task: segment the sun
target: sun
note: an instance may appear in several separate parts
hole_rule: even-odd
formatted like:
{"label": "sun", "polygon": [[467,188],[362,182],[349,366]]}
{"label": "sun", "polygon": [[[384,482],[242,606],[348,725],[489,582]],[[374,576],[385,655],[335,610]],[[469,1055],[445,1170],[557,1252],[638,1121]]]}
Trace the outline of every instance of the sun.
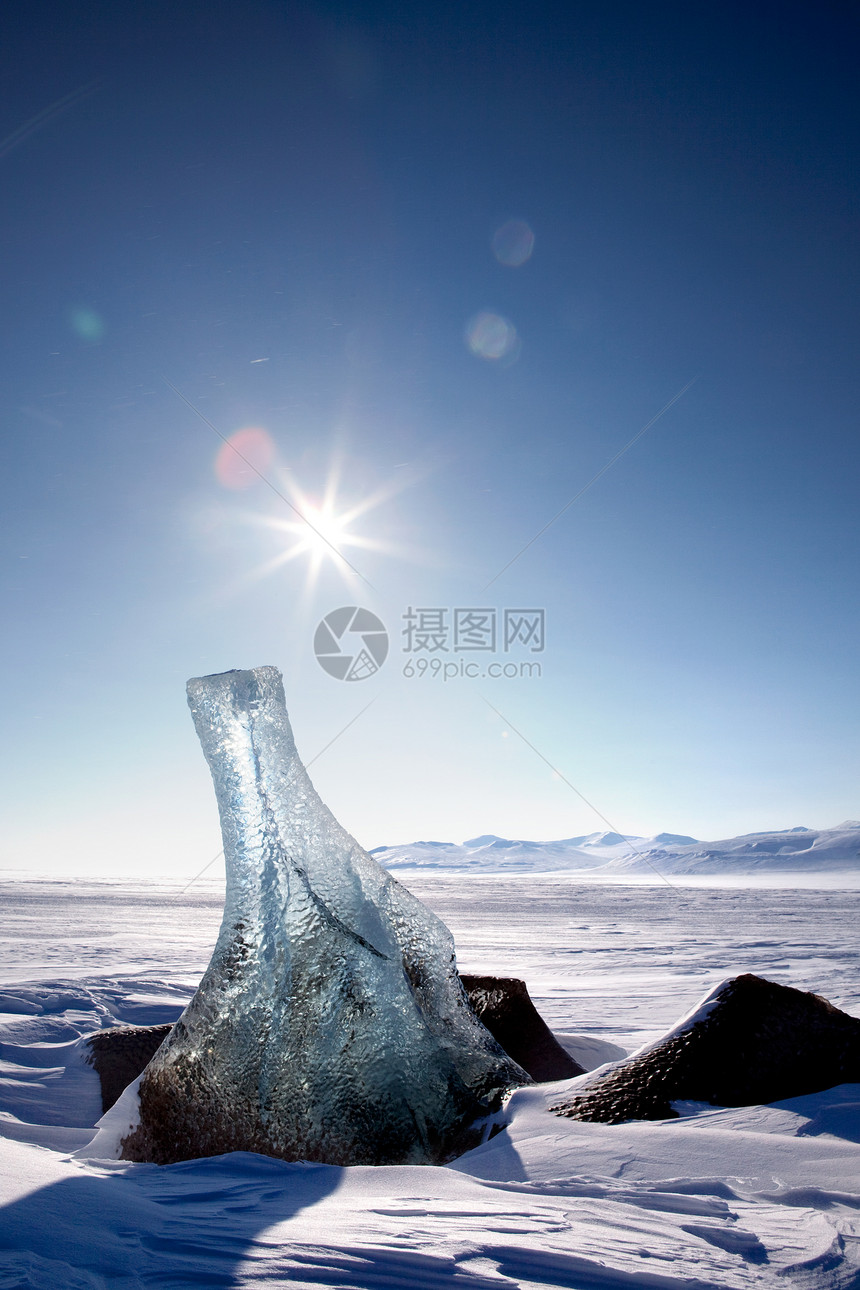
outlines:
{"label": "sun", "polygon": [[344,514],[339,515],[332,509],[323,504],[319,506],[307,504],[303,512],[305,524],[307,531],[304,536],[305,548],[313,554],[324,556],[338,552],[342,546],[348,545],[354,540],[348,531],[349,517]]}
{"label": "sun", "polygon": [[340,486],[347,467],[340,452],[331,459],[321,488],[315,492],[301,486],[294,473],[282,467],[263,479],[280,500],[279,505],[268,504],[265,510],[246,511],[241,519],[264,533],[269,555],[258,566],[247,569],[230,587],[221,590],[228,595],[251,582],[262,581],[295,561],[305,568],[305,596],[311,596],[324,572],[336,572],[352,591],[362,584],[373,590],[366,566],[365,555],[378,554],[401,559],[426,561],[427,553],[404,542],[401,534],[394,536],[390,520],[379,529],[378,516],[373,537],[368,531],[367,522],[372,514],[404,490],[415,486],[427,471],[420,467],[402,471],[358,497]]}
{"label": "sun", "polygon": [[279,479],[283,489],[279,494],[291,512],[281,517],[269,516],[259,520],[269,532],[287,540],[285,546],[259,573],[266,574],[302,557],[307,560],[306,575],[307,590],[312,590],[324,569],[333,568],[353,587],[359,580],[370,585],[361,564],[360,551],[388,551],[387,543],[353,530],[356,523],[400,488],[384,487],[357,501],[344,501],[340,495],[341,463],[336,461],[330,465],[321,496],[304,491],[290,474]]}
{"label": "sun", "polygon": [[286,547],[269,563],[268,572],[305,556],[307,562],[307,579],[309,586],[315,583],[324,567],[331,565],[349,580],[365,577],[352,559],[354,548],[372,545],[369,541],[350,531],[350,523],[355,518],[353,513],[339,510],[334,497],[326,497],[320,502],[307,497],[297,488],[293,488],[294,518],[266,518],[264,526],[278,536],[286,539]]}

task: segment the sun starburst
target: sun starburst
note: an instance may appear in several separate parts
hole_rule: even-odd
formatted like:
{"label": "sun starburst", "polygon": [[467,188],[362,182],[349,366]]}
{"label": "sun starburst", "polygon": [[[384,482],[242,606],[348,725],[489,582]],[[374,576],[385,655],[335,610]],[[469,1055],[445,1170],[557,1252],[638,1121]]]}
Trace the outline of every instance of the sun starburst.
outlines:
{"label": "sun starburst", "polygon": [[288,540],[288,544],[258,571],[262,576],[302,557],[307,557],[306,590],[311,591],[326,568],[332,568],[342,575],[347,585],[354,586],[357,578],[370,583],[356,559],[358,552],[380,552],[394,556],[407,554],[396,544],[358,531],[355,527],[359,521],[414,482],[416,478],[405,473],[379,487],[357,500],[344,498],[342,491],[343,464],[339,456],[331,463],[321,493],[306,492],[290,474],[284,474],[280,481],[293,515],[258,517],[258,521],[269,531]]}

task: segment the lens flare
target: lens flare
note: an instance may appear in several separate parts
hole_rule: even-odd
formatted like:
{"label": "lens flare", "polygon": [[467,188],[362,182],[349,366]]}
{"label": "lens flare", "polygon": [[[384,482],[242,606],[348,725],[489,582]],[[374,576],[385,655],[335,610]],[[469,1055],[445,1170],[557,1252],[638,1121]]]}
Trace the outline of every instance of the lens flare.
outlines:
{"label": "lens flare", "polygon": [[296,561],[305,569],[303,612],[318,613],[313,597],[319,581],[334,572],[348,587],[356,589],[358,579],[370,586],[364,572],[364,551],[427,563],[433,561],[433,554],[421,548],[410,546],[392,535],[390,519],[378,534],[356,533],[352,527],[424,477],[427,468],[398,471],[395,477],[378,485],[375,490],[348,500],[340,495],[340,480],[346,471],[354,486],[356,470],[348,466],[339,450],[334,453],[325,477],[313,493],[305,491],[283,461],[276,458],[267,474],[287,511],[273,510],[271,505],[245,505],[241,512],[234,504],[220,508],[214,529],[223,540],[225,516],[231,515],[235,521],[265,533],[261,562],[221,587],[219,595],[230,598],[254,583],[274,575]]}
{"label": "lens flare", "polygon": [[96,311],[87,307],[82,307],[71,310],[70,321],[72,329],[79,338],[90,343],[98,343],[102,338],[105,331],[104,321]]}
{"label": "lens flare", "polygon": [[502,264],[509,267],[518,267],[524,264],[532,255],[535,239],[533,231],[525,221],[516,219],[506,222],[497,229],[492,238],[492,249],[497,260]]}
{"label": "lens flare", "polygon": [[519,339],[514,325],[508,320],[500,315],[484,310],[470,319],[466,327],[465,335],[466,343],[473,354],[488,361],[495,362],[505,359],[509,362],[514,361],[519,351]]}
{"label": "lens flare", "polygon": [[275,444],[266,430],[258,427],[245,427],[235,432],[219,449],[214,462],[214,469],[217,480],[225,487],[234,490],[244,490],[258,482],[261,474],[265,474],[275,458]]}

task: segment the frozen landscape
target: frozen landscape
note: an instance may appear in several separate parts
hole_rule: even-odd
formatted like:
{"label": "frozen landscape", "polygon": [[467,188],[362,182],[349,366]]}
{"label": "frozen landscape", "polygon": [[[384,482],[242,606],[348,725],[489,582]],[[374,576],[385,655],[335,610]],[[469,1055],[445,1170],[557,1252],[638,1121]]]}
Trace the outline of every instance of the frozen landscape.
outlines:
{"label": "frozen landscape", "polygon": [[0,165],[4,182],[1,513],[5,752],[0,795],[0,1290],[860,1290],[860,667],[857,177],[860,10],[856,4],[471,4],[10,0],[1,6]]}
{"label": "frozen landscape", "polygon": [[[8,882],[1,888],[3,1209],[0,1227],[0,1287],[342,1286],[643,1288],[782,1285],[844,1287],[860,1286],[860,1087],[850,1086],[772,1106],[728,1109],[686,1104],[679,1120],[615,1125],[581,1123],[549,1115],[545,1107],[571,1083],[519,1090],[506,1106],[504,1131],[448,1166],[351,1167],[293,1164],[245,1152],[160,1167],[94,1158],[88,1150],[100,1112],[98,1080],[81,1059],[78,1037],[101,1027],[173,1021],[191,997],[209,960],[221,919],[223,887],[204,880],[192,886],[81,882]],[[676,877],[674,889],[659,881],[505,874],[486,870],[469,874],[414,872],[398,875],[454,932],[461,971],[522,976],[542,1014],[568,1049],[589,1069],[657,1039],[718,980],[745,970],[822,994],[848,1013],[860,1015],[860,972],[854,875],[828,874],[800,890],[788,877],[753,886]]]}

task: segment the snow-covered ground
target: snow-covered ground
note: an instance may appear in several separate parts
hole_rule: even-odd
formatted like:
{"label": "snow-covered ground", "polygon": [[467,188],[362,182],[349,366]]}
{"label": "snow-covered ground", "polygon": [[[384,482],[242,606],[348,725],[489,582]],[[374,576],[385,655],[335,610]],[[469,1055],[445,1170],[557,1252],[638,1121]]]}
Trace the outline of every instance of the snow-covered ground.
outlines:
{"label": "snow-covered ground", "polygon": [[[0,1123],[3,1193],[0,1214],[0,1287],[342,1286],[347,1287],[552,1287],[654,1290],[749,1286],[860,1287],[860,1086],[849,1086],[773,1106],[728,1110],[686,1104],[681,1120],[621,1125],[584,1124],[551,1116],[545,1107],[567,1084],[520,1090],[507,1106],[505,1130],[447,1168],[338,1168],[292,1164],[243,1153],[160,1168],[92,1158],[88,1150],[99,1109],[98,1080],[80,1059],[79,1036],[101,1026],[170,1020],[178,1014],[207,963],[220,919],[222,895],[215,883],[171,887],[81,881],[0,883]],[[677,877],[674,884],[477,873],[424,872],[406,875],[407,884],[442,916],[455,934],[461,970],[522,976],[553,1030],[590,1067],[657,1038],[719,979],[747,970],[821,993],[849,1012],[860,1015],[860,953],[856,882],[831,874],[828,887],[716,885]]]}
{"label": "snow-covered ground", "polygon": [[372,854],[390,870],[424,869],[475,872],[519,872],[583,871],[602,876],[639,874],[652,877],[655,873],[689,875],[765,875],[788,873],[852,872],[860,878],[860,821],[846,821],[836,827],[820,830],[797,827],[782,831],[757,833],[707,843],[684,835],[662,833],[650,838],[605,831],[556,841],[513,840],[485,834],[460,844],[423,840],[406,845],[379,847]]}

